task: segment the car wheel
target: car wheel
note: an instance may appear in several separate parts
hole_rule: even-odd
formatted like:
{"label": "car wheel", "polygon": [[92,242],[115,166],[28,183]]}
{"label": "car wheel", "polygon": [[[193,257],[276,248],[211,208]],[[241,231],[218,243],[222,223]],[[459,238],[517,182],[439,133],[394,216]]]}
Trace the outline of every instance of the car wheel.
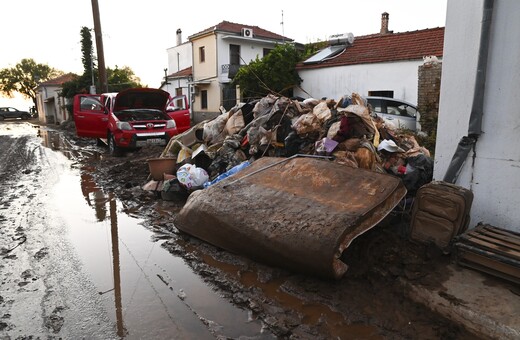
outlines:
{"label": "car wheel", "polygon": [[101,146],[105,146],[108,145],[99,138],[97,138],[96,141],[96,146],[103,147]]}
{"label": "car wheel", "polygon": [[0,116],[0,121],[4,120],[4,116]]}
{"label": "car wheel", "polygon": [[30,118],[30,116],[26,114],[22,114],[21,117],[22,120],[29,120]]}
{"label": "car wheel", "polygon": [[108,140],[108,145],[109,153],[114,156],[118,157],[122,155],[122,151],[121,148],[116,145],[114,136],[113,135],[109,133],[107,140]]}

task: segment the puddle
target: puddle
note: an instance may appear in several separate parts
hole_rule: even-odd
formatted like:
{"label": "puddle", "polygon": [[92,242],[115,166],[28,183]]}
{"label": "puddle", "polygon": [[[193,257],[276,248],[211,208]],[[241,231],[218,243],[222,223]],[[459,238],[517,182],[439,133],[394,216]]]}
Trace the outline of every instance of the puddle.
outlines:
{"label": "puddle", "polygon": [[207,285],[179,258],[172,255],[160,246],[160,241],[153,242],[153,233],[141,225],[142,220],[129,216],[123,212],[123,206],[110,193],[106,193],[94,182],[86,167],[77,173],[73,171],[61,176],[61,180],[53,190],[60,214],[69,227],[69,236],[84,266],[98,290],[113,321],[117,325],[118,335],[136,338],[167,338],[172,337],[206,339],[212,339],[218,336],[234,337],[245,336],[261,339],[274,338],[262,332],[262,324],[257,320],[250,320],[248,312],[237,308],[219,296]]}
{"label": "puddle", "polygon": [[[238,308],[220,296],[197,275],[191,269],[182,259],[171,254],[160,245],[162,241],[155,238],[153,232],[141,225],[143,220],[129,215],[123,211],[123,205],[110,193],[105,192],[94,180],[91,168],[74,166],[62,173],[49,198],[58,213],[68,227],[68,238],[75,249],[85,271],[98,292],[119,336],[131,338],[172,338],[213,339],[217,337],[231,338],[244,337],[255,339],[275,339],[273,335],[265,331],[261,322],[251,318],[249,311]],[[40,129],[38,133],[44,146],[62,153],[73,162],[83,158],[100,157],[96,151],[77,148],[55,131]]]}
{"label": "puddle", "polygon": [[[251,312],[239,308],[220,296],[180,258],[161,247],[162,239],[142,225],[144,221],[131,215],[115,197],[98,186],[92,175],[93,168],[78,166],[61,175],[59,183],[54,187],[52,200],[57,201],[56,208],[68,227],[70,240],[83,265],[99,294],[119,336],[133,338],[184,338],[201,339],[228,338],[275,339],[273,335],[266,331],[261,322],[253,318]],[[331,334],[340,338],[346,334],[365,339],[380,339],[374,327],[360,324],[349,324],[342,315],[321,304],[309,304],[294,296],[281,290],[282,279],[264,283],[257,280],[257,273],[244,271],[238,279],[245,287],[259,287],[269,299],[276,300],[286,308],[296,311],[308,325],[315,325],[325,318]],[[43,145],[62,153],[73,162],[82,158],[101,157],[95,150],[76,149],[57,132],[39,130]],[[205,256],[204,261],[211,266],[236,277],[239,268]]]}

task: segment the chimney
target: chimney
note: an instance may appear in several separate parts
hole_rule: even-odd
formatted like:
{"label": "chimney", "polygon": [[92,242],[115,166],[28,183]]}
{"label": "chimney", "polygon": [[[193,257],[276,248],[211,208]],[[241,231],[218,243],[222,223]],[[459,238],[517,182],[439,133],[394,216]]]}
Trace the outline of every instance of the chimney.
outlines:
{"label": "chimney", "polygon": [[380,34],[387,34],[392,32],[388,30],[389,17],[389,13],[385,12],[382,13],[381,22],[381,27]]}
{"label": "chimney", "polygon": [[176,35],[176,42],[177,46],[178,46],[182,44],[182,32],[180,28],[178,30],[177,28]]}

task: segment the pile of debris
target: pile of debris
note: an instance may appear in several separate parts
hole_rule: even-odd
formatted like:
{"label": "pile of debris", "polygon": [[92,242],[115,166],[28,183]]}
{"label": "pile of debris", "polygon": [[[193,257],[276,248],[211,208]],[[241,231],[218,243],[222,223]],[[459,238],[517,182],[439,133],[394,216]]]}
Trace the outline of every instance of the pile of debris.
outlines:
{"label": "pile of debris", "polygon": [[228,111],[221,107],[221,114],[212,120],[201,122],[184,133],[170,140],[160,157],[171,157],[177,159],[178,179],[182,188],[191,191],[207,186],[243,168],[257,159],[264,157],[290,157],[298,154],[317,155],[330,157],[334,162],[357,168],[362,168],[382,173],[386,172],[401,177],[410,195],[413,195],[418,188],[432,179],[433,163],[428,150],[419,145],[413,134],[407,133],[385,123],[383,119],[373,114],[364,100],[358,94],[354,93],[337,101],[330,99],[315,99],[297,100],[269,95],[253,102],[239,104]]}

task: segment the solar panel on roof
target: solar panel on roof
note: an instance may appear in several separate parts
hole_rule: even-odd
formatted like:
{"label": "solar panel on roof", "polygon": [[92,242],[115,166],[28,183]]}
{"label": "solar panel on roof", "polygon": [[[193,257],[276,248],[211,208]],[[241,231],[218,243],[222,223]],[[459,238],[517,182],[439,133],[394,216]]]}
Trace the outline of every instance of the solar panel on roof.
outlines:
{"label": "solar panel on roof", "polygon": [[316,63],[328,58],[332,57],[338,54],[343,51],[346,47],[345,45],[337,45],[335,46],[330,46],[323,49],[318,52],[314,55],[307,59],[303,62],[305,64]]}

